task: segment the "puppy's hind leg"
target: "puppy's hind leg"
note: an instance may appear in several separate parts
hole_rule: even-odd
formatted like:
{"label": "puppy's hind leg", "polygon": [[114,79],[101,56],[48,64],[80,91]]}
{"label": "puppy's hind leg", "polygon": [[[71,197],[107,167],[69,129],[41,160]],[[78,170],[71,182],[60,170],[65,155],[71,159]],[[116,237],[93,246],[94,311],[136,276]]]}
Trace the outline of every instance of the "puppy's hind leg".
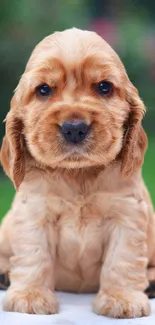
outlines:
{"label": "puppy's hind leg", "polygon": [[10,257],[13,255],[10,240],[12,224],[11,215],[11,211],[9,211],[7,215],[5,217],[0,226],[0,274],[6,274],[10,269]]}
{"label": "puppy's hind leg", "polygon": [[155,213],[153,213],[151,214],[151,218],[149,221],[149,226],[148,243],[149,261],[147,272],[147,276],[149,283],[149,285],[145,292],[148,296],[150,298],[155,298]]}
{"label": "puppy's hind leg", "polygon": [[148,278],[149,282],[149,285],[145,292],[149,298],[155,298],[155,267],[153,266],[152,266],[148,268],[147,273]]}

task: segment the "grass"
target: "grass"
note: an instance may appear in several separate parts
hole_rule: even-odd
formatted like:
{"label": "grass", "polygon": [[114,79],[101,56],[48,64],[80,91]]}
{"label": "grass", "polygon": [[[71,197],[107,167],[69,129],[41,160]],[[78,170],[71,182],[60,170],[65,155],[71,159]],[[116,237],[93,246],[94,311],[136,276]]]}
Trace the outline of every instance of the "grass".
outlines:
{"label": "grass", "polygon": [[[155,170],[154,166],[155,158],[155,139],[150,139],[149,142],[149,147],[145,157],[145,160],[143,168],[143,174],[145,182],[151,194],[152,199],[155,206]],[[14,190],[13,186],[9,180],[5,177],[0,178],[0,220],[1,220],[10,207],[14,194]]]}
{"label": "grass", "polygon": [[0,220],[1,220],[10,207],[11,205],[12,200],[15,192],[14,193],[14,188],[10,181],[5,177],[1,178],[0,179]]}
{"label": "grass", "polygon": [[151,196],[151,197],[153,201],[154,207],[155,205],[155,166],[154,168],[155,160],[155,138],[151,138],[153,139],[149,139],[149,145],[145,158],[143,168],[143,176],[146,184],[150,192]]}

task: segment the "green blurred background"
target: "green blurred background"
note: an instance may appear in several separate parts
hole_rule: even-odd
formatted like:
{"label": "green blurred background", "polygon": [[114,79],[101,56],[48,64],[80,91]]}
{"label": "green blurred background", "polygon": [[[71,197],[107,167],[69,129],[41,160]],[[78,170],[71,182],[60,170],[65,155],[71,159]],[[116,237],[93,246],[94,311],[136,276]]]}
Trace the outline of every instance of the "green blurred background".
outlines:
{"label": "green blurred background", "polygon": [[[154,126],[155,118],[155,111],[154,107],[155,99],[155,0],[129,0],[123,1],[119,0],[115,1],[109,0],[43,0],[0,0],[0,97],[1,101],[0,114],[0,144],[4,133],[4,125],[2,122],[9,108],[9,103],[13,92],[24,69],[26,63],[34,46],[44,37],[56,30],[61,30],[75,26],[84,29],[95,30],[109,42],[118,53],[124,63],[130,78],[136,87],[138,88],[147,108],[147,113],[144,120],[144,126],[149,137],[149,148],[146,155],[143,170],[145,181],[148,187],[151,192],[152,198],[155,204],[155,188],[154,184],[155,176],[155,169],[154,165],[155,153],[154,145],[155,137],[155,130]],[[14,190],[11,183],[0,168],[0,220],[10,206],[14,194]]]}

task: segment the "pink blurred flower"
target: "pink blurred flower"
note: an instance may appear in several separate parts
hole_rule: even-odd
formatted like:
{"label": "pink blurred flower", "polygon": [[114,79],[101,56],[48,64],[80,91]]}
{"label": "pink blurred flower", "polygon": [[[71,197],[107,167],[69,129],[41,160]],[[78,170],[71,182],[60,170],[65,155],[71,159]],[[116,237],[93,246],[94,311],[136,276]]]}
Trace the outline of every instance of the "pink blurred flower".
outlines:
{"label": "pink blurred flower", "polygon": [[155,36],[150,33],[150,34],[148,33],[144,41],[144,49],[145,55],[148,59],[153,61],[154,63],[155,61]]}
{"label": "pink blurred flower", "polygon": [[108,42],[112,45],[115,46],[117,43],[118,45],[118,36],[117,27],[113,21],[101,18],[98,18],[90,24],[89,29],[90,29],[96,32]]}
{"label": "pink blurred flower", "polygon": [[146,36],[144,40],[144,53],[147,60],[149,60],[149,73],[152,80],[153,81],[155,81],[155,37],[154,32],[150,31],[148,31]]}

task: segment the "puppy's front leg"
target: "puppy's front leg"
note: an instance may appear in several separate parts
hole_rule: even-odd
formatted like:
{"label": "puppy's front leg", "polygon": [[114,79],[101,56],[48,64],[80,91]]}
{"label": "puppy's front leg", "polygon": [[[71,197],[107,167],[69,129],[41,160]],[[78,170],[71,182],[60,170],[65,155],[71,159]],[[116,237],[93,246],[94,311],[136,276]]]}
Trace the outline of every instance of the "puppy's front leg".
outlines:
{"label": "puppy's front leg", "polygon": [[147,247],[146,243],[147,223],[144,219],[144,215],[135,211],[131,211],[131,216],[127,215],[128,211],[126,211],[126,215],[118,214],[114,217],[107,217],[107,222],[105,219],[105,226],[106,230],[105,234],[107,243],[103,260],[103,264],[100,277],[100,290],[93,303],[93,308],[96,313],[116,318],[131,318],[145,316],[149,315],[150,311],[150,307],[148,298],[143,292],[148,286],[146,267],[147,267]]}
{"label": "puppy's front leg", "polygon": [[[3,306],[5,311],[13,311],[25,313],[46,314],[58,313],[58,303],[54,294],[54,269],[55,247],[55,236],[52,225],[49,221],[48,214],[44,197],[34,194],[24,196],[18,192],[12,211],[12,217],[14,220],[11,239],[10,237],[14,256],[11,259],[11,273],[10,275],[11,285],[8,290],[4,299]],[[50,252],[48,242],[50,233],[51,238],[50,239],[53,243],[51,251]]]}

